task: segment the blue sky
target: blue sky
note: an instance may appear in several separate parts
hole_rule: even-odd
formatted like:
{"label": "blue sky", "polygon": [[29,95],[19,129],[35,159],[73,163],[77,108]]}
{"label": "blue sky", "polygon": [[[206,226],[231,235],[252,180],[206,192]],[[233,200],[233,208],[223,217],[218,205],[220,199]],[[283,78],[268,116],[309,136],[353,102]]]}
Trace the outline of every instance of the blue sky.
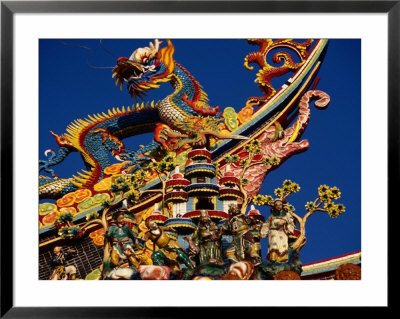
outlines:
{"label": "blue sky", "polygon": [[[346,212],[336,219],[331,219],[326,213],[316,212],[308,221],[306,227],[308,241],[300,253],[303,264],[361,250],[361,40],[330,39],[325,57],[318,75],[320,79],[317,88],[326,92],[332,97],[327,109],[319,110],[311,105],[311,119],[302,137],[309,140],[310,146],[306,152],[294,156],[266,177],[261,193],[273,195],[273,190],[281,185],[283,180],[289,179],[300,184],[301,191],[287,198],[295,207],[298,214],[302,216],[305,212],[304,206],[306,202],[316,198],[318,185],[338,186],[342,193],[341,201],[346,207]],[[103,49],[98,39],[61,40],[65,43],[89,47],[91,51],[76,46],[64,45],[60,40],[45,40],[39,41],[39,144],[40,158],[44,159],[44,150],[51,148],[57,149],[57,145],[49,130],[61,135],[69,123],[78,118],[83,118],[90,114],[106,111],[108,108],[132,105],[133,101],[126,90],[115,86],[110,68],[102,69],[89,67],[87,59],[92,66],[103,67],[113,67],[120,56],[128,56],[138,47],[148,46],[150,39],[103,39],[103,44],[112,55]],[[172,39],[175,49],[174,59],[186,68],[200,83],[208,95],[210,106],[233,107],[237,110],[243,108],[248,97],[261,95],[254,82],[258,70],[248,71],[243,66],[244,56],[258,48],[248,44],[244,39],[230,40],[206,39],[198,40]],[[59,177],[68,178],[85,167],[78,153],[73,153],[61,164],[54,168]],[[147,134],[123,140],[129,148],[150,142],[153,135]],[[164,97],[171,92],[170,84],[163,84],[161,89],[150,91],[146,100],[156,100]],[[269,216],[269,208],[258,207],[265,217]],[[278,88],[284,80],[278,79],[272,83]]]}

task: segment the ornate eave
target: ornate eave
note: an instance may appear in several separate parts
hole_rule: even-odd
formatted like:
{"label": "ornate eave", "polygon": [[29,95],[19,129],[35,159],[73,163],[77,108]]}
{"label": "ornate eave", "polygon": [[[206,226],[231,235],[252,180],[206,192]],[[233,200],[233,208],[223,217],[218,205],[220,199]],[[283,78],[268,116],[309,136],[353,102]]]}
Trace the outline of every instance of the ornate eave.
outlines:
{"label": "ornate eave", "polygon": [[224,176],[219,180],[219,184],[221,185],[232,186],[236,185],[238,186],[240,185],[240,181],[239,178],[232,176]]}
{"label": "ornate eave", "polygon": [[164,225],[170,227],[174,228],[178,233],[185,234],[189,234],[193,232],[196,228],[196,224],[189,218],[171,218],[166,221]]}
{"label": "ornate eave", "polygon": [[190,177],[194,175],[206,175],[215,176],[216,174],[216,168],[213,164],[203,163],[194,163],[196,164],[191,164],[185,167],[185,177]]}
{"label": "ornate eave", "polygon": [[215,195],[219,193],[219,189],[218,185],[213,184],[209,183],[200,183],[196,184],[192,184],[186,187],[185,190],[186,191],[191,195],[200,194],[215,194]]}
{"label": "ornate eave", "polygon": [[188,199],[188,193],[184,191],[174,191],[167,193],[164,198],[166,202],[186,202]]}
{"label": "ornate eave", "polygon": [[190,181],[186,179],[182,178],[180,179],[176,179],[168,180],[166,183],[166,188],[183,188],[189,185],[190,185]]}
{"label": "ornate eave", "polygon": [[237,198],[243,199],[243,195],[241,191],[237,189],[227,188],[220,188],[219,191],[219,198],[220,200],[233,199],[239,199]]}
{"label": "ornate eave", "polygon": [[147,217],[146,221],[149,220],[151,220],[159,224],[164,224],[166,220],[167,220],[169,219],[165,216],[160,214],[156,214],[152,215],[149,215],[151,216]]}
{"label": "ornate eave", "polygon": [[301,280],[320,280],[322,279],[327,280],[332,280],[337,279],[335,275],[336,272],[339,267],[346,264],[352,264],[357,265],[361,267],[361,251],[350,253],[343,255],[327,259],[316,262],[305,264],[302,267]]}
{"label": "ornate eave", "polygon": [[212,158],[211,154],[208,150],[204,149],[195,149],[197,150],[193,150],[188,153],[188,159],[207,159],[211,161],[211,157]]}

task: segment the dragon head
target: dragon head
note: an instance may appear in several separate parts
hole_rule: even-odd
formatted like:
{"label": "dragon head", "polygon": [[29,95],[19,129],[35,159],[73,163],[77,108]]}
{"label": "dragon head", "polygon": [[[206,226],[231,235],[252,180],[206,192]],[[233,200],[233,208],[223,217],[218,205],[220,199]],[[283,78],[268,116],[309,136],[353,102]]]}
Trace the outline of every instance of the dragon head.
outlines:
{"label": "dragon head", "polygon": [[127,88],[131,96],[136,99],[142,96],[146,90],[158,88],[160,82],[167,82],[171,80],[170,76],[174,70],[175,64],[173,59],[174,47],[169,39],[167,40],[168,46],[160,49],[162,42],[155,39],[154,44],[150,41],[149,47],[139,48],[134,51],[129,58],[125,57],[118,58],[117,63],[113,70],[113,78],[116,78],[115,83],[120,86],[120,90],[125,81],[127,84]]}

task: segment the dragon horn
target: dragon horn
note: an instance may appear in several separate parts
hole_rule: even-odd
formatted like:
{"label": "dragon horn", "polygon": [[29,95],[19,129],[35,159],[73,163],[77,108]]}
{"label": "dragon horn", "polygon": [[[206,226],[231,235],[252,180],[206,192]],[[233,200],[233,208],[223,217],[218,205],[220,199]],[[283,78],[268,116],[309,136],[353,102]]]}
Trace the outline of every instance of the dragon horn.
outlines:
{"label": "dragon horn", "polygon": [[154,40],[154,46],[153,43],[150,42],[150,48],[156,52],[160,51],[159,50],[159,46],[164,42],[162,41],[160,41],[157,39]]}
{"label": "dragon horn", "polygon": [[248,140],[249,138],[250,137],[239,135],[228,135],[227,139],[228,138],[233,139]]}
{"label": "dragon horn", "polygon": [[245,136],[239,135],[234,135],[228,134],[230,135],[221,134],[213,132],[207,132],[205,133],[215,137],[219,139],[232,139],[247,140],[250,138]]}

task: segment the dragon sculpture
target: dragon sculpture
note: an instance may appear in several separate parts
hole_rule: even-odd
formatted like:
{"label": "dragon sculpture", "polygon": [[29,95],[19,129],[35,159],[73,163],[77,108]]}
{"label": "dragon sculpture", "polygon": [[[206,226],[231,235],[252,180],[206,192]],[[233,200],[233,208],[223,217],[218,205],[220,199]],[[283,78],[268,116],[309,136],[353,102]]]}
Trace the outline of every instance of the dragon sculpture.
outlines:
{"label": "dragon sculpture", "polygon": [[[242,121],[232,128],[219,122],[229,123],[228,112],[220,113],[220,108],[208,106],[208,98],[201,86],[188,71],[174,60],[174,45],[167,39],[167,45],[161,48],[162,42],[156,40],[147,47],[136,49],[129,58],[125,57],[119,58],[113,70],[116,85],[121,88],[125,84],[130,95],[136,100],[143,97],[147,90],[158,88],[163,81],[172,84],[173,92],[160,101],[142,102],[132,106],[112,109],[107,112],[92,115],[85,119],[77,119],[67,127],[66,133],[59,135],[51,132],[59,146],[58,153],[52,149],[45,152],[47,159],[39,161],[39,172],[48,172],[52,177],[39,175],[39,198],[57,198],[81,188],[91,188],[103,178],[105,168],[112,164],[110,154],[120,161],[128,161],[134,165],[140,166],[142,162],[149,159],[148,153],[157,149],[178,151],[190,144],[194,148],[207,147],[211,137],[216,140],[229,139],[242,140],[250,138],[234,130],[247,125]],[[246,104],[246,110],[253,114],[252,105],[261,106],[272,99],[277,92],[270,84],[271,78],[292,71],[299,70],[308,58],[311,40],[301,43],[294,42],[290,40],[249,40],[249,44],[258,44],[261,50],[249,54],[245,60],[245,66],[250,70],[249,63],[257,63],[261,69],[257,76],[256,82],[266,95],[264,97],[250,98]],[[264,156],[277,156],[283,160],[307,148],[307,141],[296,142],[307,125],[309,116],[308,100],[313,96],[321,97],[320,105],[324,106],[329,102],[329,98],[325,93],[318,91],[311,91],[300,101],[297,120],[291,127],[281,128],[289,121],[283,119],[287,113],[275,118],[261,134],[255,137],[262,142]],[[71,152],[79,152],[83,159],[86,169],[67,179],[58,178],[52,167],[62,162]],[[154,141],[136,151],[127,149],[121,140],[127,137],[148,132],[154,132]],[[296,63],[286,52],[278,52],[273,58],[275,62],[284,62],[282,66],[273,68],[267,62],[266,56],[273,48],[284,47],[294,50],[300,61]],[[247,173],[257,181],[249,185],[252,195],[257,192],[267,172],[266,168],[254,167],[258,172],[257,177],[252,170]]]}

